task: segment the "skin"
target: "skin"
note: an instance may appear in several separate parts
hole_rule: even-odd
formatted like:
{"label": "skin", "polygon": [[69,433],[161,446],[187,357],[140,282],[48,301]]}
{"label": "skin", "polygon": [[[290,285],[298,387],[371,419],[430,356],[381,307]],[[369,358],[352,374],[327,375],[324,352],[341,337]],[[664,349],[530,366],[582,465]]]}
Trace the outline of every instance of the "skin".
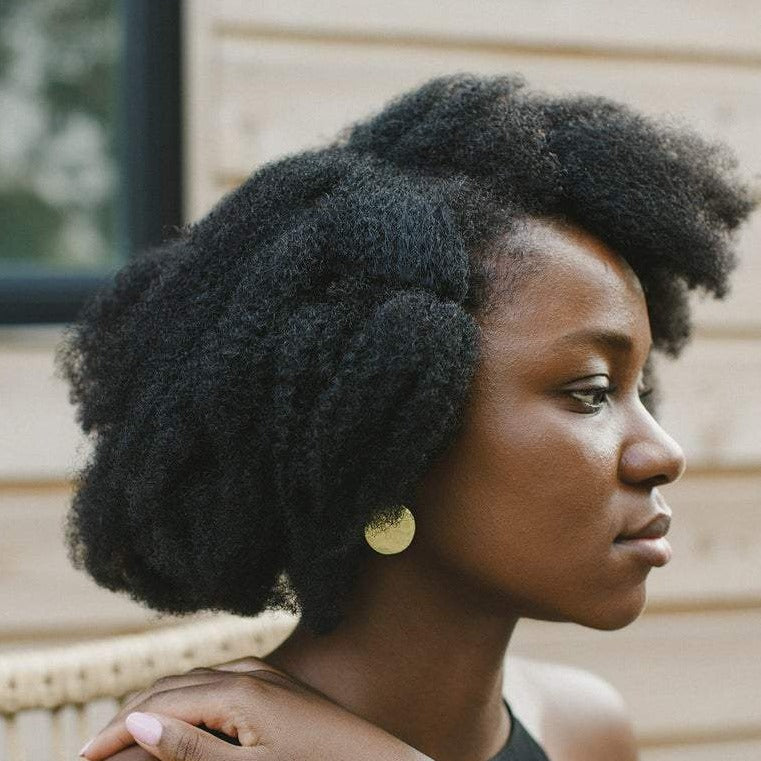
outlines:
{"label": "skin", "polygon": [[[286,761],[297,758],[303,761],[322,761],[328,757],[336,761],[434,761],[419,751],[300,682],[252,656],[209,668],[194,669],[184,674],[164,677],[129,699],[121,711],[87,746],[86,757],[91,760],[146,761],[156,757],[162,761]],[[614,688],[598,676],[577,668],[511,656],[505,663],[508,682],[506,696],[530,733],[540,742],[551,761],[638,761],[637,742],[623,699]],[[147,744],[146,738],[134,736],[125,719],[135,711],[151,714],[164,728],[158,745]],[[221,732],[227,739],[218,739],[200,726]],[[235,737],[242,748],[232,746]]]}
{"label": "skin", "polygon": [[[645,583],[652,565],[613,543],[616,536],[636,530],[657,511],[668,510],[656,487],[678,480],[686,467],[682,450],[641,404],[642,371],[652,343],[643,288],[626,261],[596,238],[579,229],[537,219],[529,220],[505,241],[531,259],[531,271],[482,323],[482,352],[460,435],[420,482],[412,509],[416,519],[416,534],[409,548],[396,555],[379,555],[368,548],[366,562],[338,629],[318,638],[301,626],[262,662],[289,675],[437,761],[492,758],[507,741],[511,727],[502,699],[503,680],[510,704],[553,761],[630,761],[636,757],[632,730],[619,695],[604,680],[577,669],[510,657],[505,675],[505,654],[520,617],[576,623],[603,631],[623,628],[638,618],[646,603]],[[626,351],[586,340],[568,344],[568,335],[593,329],[623,333],[632,345]],[[357,736],[336,723],[330,735],[355,748]],[[607,398],[598,389],[613,387]]]}
{"label": "skin", "polygon": [[[637,529],[664,505],[656,487],[678,480],[685,468],[684,453],[641,404],[642,370],[652,344],[645,297],[637,277],[623,258],[586,232],[547,221],[529,219],[511,240],[531,257],[537,269],[483,321],[483,355],[475,377],[461,435],[420,483],[412,509],[417,522],[413,543],[400,554],[380,556],[368,548],[367,561],[339,628],[319,638],[300,627],[264,661],[303,681],[436,760],[489,759],[506,743],[511,728],[502,700],[503,660],[519,618],[573,622],[600,630],[617,630],[636,620],[644,608],[650,563],[612,543],[617,535]],[[631,351],[620,351],[590,341],[561,345],[565,336],[588,329],[616,331],[630,337]],[[589,388],[616,386],[607,398]]]}

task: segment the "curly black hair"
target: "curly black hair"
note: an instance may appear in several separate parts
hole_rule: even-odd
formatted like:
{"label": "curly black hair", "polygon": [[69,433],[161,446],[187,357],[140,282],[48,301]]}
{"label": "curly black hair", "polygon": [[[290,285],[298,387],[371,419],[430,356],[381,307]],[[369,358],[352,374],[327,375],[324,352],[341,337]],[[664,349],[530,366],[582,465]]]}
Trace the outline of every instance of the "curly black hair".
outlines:
{"label": "curly black hair", "polygon": [[298,612],[313,633],[329,632],[341,621],[343,604],[368,551],[363,526],[395,518],[430,465],[457,437],[479,355],[480,321],[499,292],[494,257],[508,258],[513,279],[520,278],[522,258],[509,246],[509,232],[523,219],[537,217],[572,224],[596,236],[628,261],[645,289],[655,349],[676,357],[691,335],[688,292],[697,288],[723,299],[735,261],[734,232],[755,205],[748,187],[736,176],[736,160],[725,146],[707,141],[682,124],[646,117],[610,99],[586,95],[552,96],[528,89],[521,75],[482,76],[460,73],[434,79],[394,99],[375,115],[350,126],[328,145],[265,164],[200,220],[167,242],[135,257],[83,308],[58,350],[56,362],[70,385],[78,421],[95,446],[79,474],[65,529],[70,561],[102,585],[169,614],[217,609],[250,616],[270,607]]}

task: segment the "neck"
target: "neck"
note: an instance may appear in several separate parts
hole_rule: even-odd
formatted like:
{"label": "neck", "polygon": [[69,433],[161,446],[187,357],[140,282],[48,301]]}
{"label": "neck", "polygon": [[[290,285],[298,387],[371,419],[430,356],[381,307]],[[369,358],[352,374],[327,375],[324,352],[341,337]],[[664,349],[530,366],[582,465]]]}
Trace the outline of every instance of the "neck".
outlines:
{"label": "neck", "polygon": [[412,547],[398,555],[371,557],[354,590],[341,624],[329,634],[316,637],[300,624],[284,643],[263,660],[308,684],[347,709],[386,730],[437,761],[464,758],[492,758],[505,743],[510,730],[508,714],[502,702],[504,655],[518,619],[480,598],[482,593],[430,562],[423,563]]}

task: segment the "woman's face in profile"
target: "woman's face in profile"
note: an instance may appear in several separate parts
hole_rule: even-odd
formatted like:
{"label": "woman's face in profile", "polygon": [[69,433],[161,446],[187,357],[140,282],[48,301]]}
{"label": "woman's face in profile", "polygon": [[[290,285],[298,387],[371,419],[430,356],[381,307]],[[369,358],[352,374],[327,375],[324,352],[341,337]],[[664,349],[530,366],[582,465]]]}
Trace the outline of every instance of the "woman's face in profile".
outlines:
{"label": "woman's face in profile", "polygon": [[[649,413],[639,398],[644,389],[642,371],[652,344],[646,301],[638,279],[624,259],[587,233],[531,221],[519,240],[536,265],[535,272],[523,279],[483,324],[482,352],[461,436],[425,477],[418,490],[416,550],[485,599],[520,616],[577,623],[599,629],[618,629],[637,619],[646,602],[645,579],[653,566],[632,550],[613,543],[618,535],[636,531],[666,505],[655,487],[678,479],[686,466],[682,450]],[[626,337],[615,344],[596,339],[593,334],[614,333]]]}

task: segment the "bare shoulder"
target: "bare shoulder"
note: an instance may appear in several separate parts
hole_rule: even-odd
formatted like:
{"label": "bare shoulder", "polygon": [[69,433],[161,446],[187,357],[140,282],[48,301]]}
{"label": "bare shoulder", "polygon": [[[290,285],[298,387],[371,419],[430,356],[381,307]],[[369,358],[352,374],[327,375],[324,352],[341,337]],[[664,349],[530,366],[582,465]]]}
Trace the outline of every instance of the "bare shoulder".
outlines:
{"label": "bare shoulder", "polygon": [[512,655],[508,657],[506,670],[507,698],[519,719],[542,746],[552,761],[638,761],[636,740],[627,707],[619,691],[603,678],[586,670],[566,665],[535,660]]}

